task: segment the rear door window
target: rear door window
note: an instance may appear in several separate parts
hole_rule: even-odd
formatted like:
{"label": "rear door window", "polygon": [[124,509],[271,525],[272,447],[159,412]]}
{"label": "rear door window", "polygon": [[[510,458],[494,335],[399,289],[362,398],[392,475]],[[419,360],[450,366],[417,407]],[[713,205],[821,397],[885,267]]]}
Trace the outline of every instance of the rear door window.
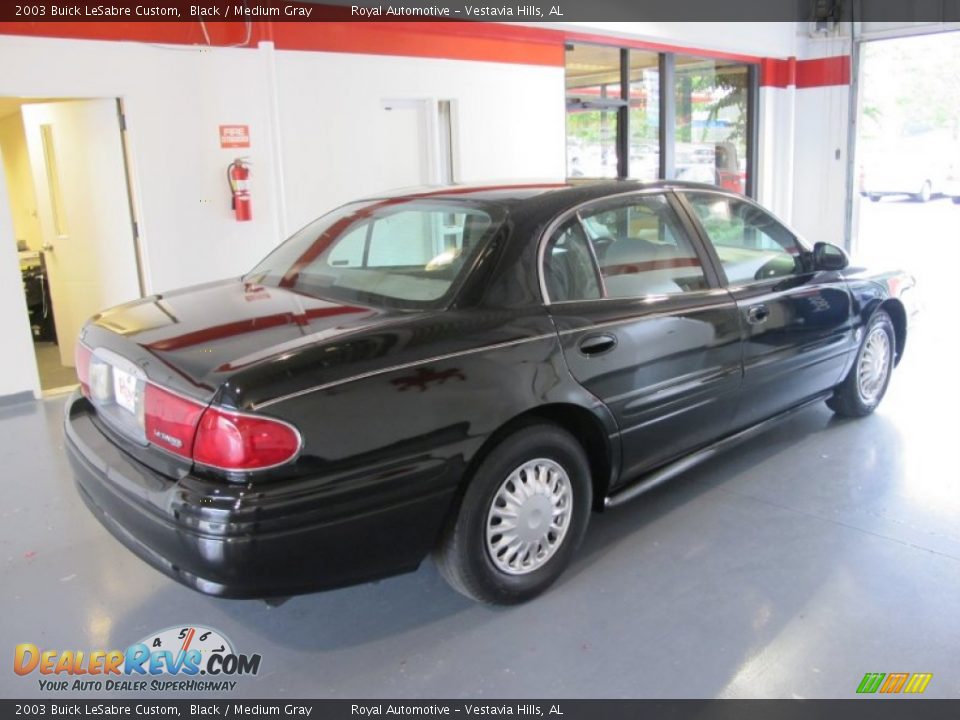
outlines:
{"label": "rear door window", "polygon": [[600,283],[587,238],[579,219],[574,217],[562,225],[550,238],[545,249],[543,269],[545,286],[551,302],[566,302],[597,299],[602,296]]}
{"label": "rear door window", "polygon": [[663,195],[644,195],[616,207],[593,211],[586,211],[582,214],[583,224],[592,242],[608,297],[642,297],[654,295],[669,295],[706,289],[708,285],[701,260],[674,211]]}

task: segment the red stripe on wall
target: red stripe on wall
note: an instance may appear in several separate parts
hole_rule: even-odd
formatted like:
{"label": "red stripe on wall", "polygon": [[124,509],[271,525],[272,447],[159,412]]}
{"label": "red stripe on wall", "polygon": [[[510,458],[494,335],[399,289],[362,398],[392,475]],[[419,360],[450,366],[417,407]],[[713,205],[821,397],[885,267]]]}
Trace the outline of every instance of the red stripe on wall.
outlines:
{"label": "red stripe on wall", "polygon": [[849,55],[838,56],[801,61],[797,63],[796,80],[797,89],[842,85],[849,85],[851,78],[851,59]]}
{"label": "red stripe on wall", "polygon": [[[580,42],[622,46],[654,52],[670,52],[760,65],[760,84],[765,87],[787,87],[808,88],[850,84],[851,61],[848,55],[808,60],[765,58],[748,55],[707,51],[665,44],[611,36],[489,22],[457,21],[348,22],[339,20],[322,22],[252,22],[248,47],[255,47],[260,40],[272,40],[278,49],[470,60],[563,67],[565,42]],[[196,45],[205,45],[206,41],[199,23],[194,22],[0,22],[0,34],[60,38]],[[236,45],[246,40],[246,25],[240,22],[207,22],[206,29],[214,46]],[[317,5],[332,17],[341,18],[347,8]]]}
{"label": "red stripe on wall", "polygon": [[273,26],[273,39],[278,49],[424,57],[539,65],[562,67],[564,63],[564,47],[560,38],[546,38],[533,34],[503,33],[494,24],[466,22],[406,22],[401,24],[393,22],[325,22],[321,23],[278,23]]}
{"label": "red stripe on wall", "polygon": [[[252,22],[249,47],[255,47],[260,40],[272,40],[278,49],[408,56],[540,65],[560,67],[564,65],[563,33],[480,22],[366,22]],[[199,23],[179,22],[0,22],[0,34],[52,38],[192,45],[207,45]],[[206,27],[213,46],[235,45],[245,41],[246,24],[238,22],[207,22]]]}
{"label": "red stripe on wall", "polygon": [[761,60],[761,86],[783,88],[793,85],[800,89],[844,85],[849,85],[851,77],[851,60],[849,55],[797,61],[794,57],[784,60],[769,58]]}
{"label": "red stripe on wall", "polygon": [[797,63],[796,58],[792,57],[785,60],[773,58],[764,58],[760,64],[760,86],[769,87],[785,88],[796,84],[796,71]]}
{"label": "red stripe on wall", "polygon": [[[327,6],[318,5],[324,9],[325,22],[252,22],[249,46],[254,48],[260,40],[273,40],[279,49],[459,59],[556,66],[564,65],[564,42],[581,42],[627,47],[655,52],[671,52],[732,61],[758,63],[762,58],[750,55],[710,51],[614,36],[478,21],[438,21],[350,22],[342,20],[344,7],[326,13]],[[0,22],[0,34],[27,36],[195,45],[206,45],[206,40],[198,22],[112,22]],[[206,27],[213,45],[237,45],[245,40],[246,26],[239,22],[207,22]]]}

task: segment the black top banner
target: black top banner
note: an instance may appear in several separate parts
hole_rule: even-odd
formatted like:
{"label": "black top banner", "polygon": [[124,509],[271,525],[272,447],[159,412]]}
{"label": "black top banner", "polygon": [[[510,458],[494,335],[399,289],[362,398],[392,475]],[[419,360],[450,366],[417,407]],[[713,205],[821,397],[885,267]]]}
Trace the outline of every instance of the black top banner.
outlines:
{"label": "black top banner", "polygon": [[491,21],[524,23],[676,21],[781,21],[829,24],[871,21],[925,23],[960,22],[960,0],[668,0],[517,0],[404,0],[397,2],[386,0],[326,0],[322,2],[269,0],[91,0],[27,0],[0,7],[0,21],[54,22],[153,21],[176,22],[216,21],[229,22],[334,22]]}
{"label": "black top banner", "polygon": [[883,699],[790,701],[786,700],[501,700],[385,700],[365,701],[343,700],[245,700],[241,701],[169,700],[0,700],[0,717],[59,717],[106,718],[129,717],[200,718],[312,718],[316,720],[335,720],[427,718],[510,718],[521,720],[897,720],[956,720],[960,711],[960,700],[918,700]]}

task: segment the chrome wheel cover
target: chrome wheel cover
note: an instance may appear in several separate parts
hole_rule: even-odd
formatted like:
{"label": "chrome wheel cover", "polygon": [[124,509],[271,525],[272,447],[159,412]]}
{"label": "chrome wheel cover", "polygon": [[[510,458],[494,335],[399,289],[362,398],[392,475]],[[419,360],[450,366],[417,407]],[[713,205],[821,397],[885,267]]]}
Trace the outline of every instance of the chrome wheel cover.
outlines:
{"label": "chrome wheel cover", "polygon": [[513,575],[525,575],[545,565],[561,546],[571,523],[573,500],[570,479],[565,469],[553,460],[540,458],[526,462],[517,468],[505,479],[494,496],[486,520],[486,549],[491,560],[501,572]]}
{"label": "chrome wheel cover", "polygon": [[891,351],[891,344],[887,332],[881,327],[875,327],[869,334],[866,340],[858,362],[857,375],[857,387],[859,396],[864,403],[869,405],[876,402],[883,390],[889,372]]}

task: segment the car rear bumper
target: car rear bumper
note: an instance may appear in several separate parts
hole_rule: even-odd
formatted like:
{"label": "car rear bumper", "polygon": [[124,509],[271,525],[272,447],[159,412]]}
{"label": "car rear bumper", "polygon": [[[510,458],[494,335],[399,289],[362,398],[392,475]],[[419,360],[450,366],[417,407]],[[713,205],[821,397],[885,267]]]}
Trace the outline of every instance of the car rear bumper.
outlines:
{"label": "car rear bumper", "polygon": [[77,392],[67,402],[65,423],[66,445],[80,495],[97,519],[125,546],[157,570],[198,591],[215,596],[242,598],[280,597],[349,585],[416,569],[437,538],[454,493],[453,488],[417,498],[379,503],[375,498],[339,504],[311,494],[310,482],[299,481],[295,487],[280,482],[264,489],[189,476],[176,479],[160,475],[123,452],[98,425],[86,400]]}

